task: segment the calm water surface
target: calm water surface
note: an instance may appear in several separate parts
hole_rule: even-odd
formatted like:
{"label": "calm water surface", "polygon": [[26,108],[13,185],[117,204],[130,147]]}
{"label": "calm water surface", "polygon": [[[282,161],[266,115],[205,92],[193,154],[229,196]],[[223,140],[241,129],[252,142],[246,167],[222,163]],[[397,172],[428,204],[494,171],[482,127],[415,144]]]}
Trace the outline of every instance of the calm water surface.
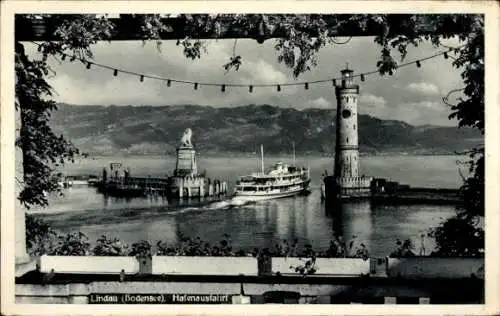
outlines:
{"label": "calm water surface", "polygon": [[[145,239],[154,242],[160,240],[175,243],[179,232],[192,237],[198,236],[207,242],[218,242],[224,233],[230,234],[234,249],[272,248],[279,241],[297,238],[300,244],[310,243],[317,249],[326,249],[333,233],[339,234],[348,240],[357,235],[356,242],[367,245],[372,256],[386,256],[395,248],[396,239],[412,238],[419,252],[422,242],[421,235],[454,213],[454,206],[392,206],[371,208],[368,203],[352,203],[327,213],[320,199],[321,173],[332,170],[332,158],[297,158],[297,162],[311,166],[312,191],[310,195],[238,205],[228,201],[213,202],[197,206],[181,205],[171,205],[163,198],[138,198],[127,200],[104,197],[88,187],[74,187],[66,191],[64,197],[52,197],[49,208],[32,210],[62,232],[81,231],[88,235],[92,243],[102,234],[130,243]],[[415,186],[430,187],[457,188],[460,184],[459,167],[455,162],[461,158],[454,156],[370,156],[361,158],[361,171],[367,175],[388,178]],[[62,171],[69,175],[82,174],[97,174],[111,162],[121,162],[131,168],[132,175],[145,175],[158,176],[171,174],[175,166],[175,160],[170,157],[136,157],[132,158],[101,158],[83,160],[67,166]],[[227,180],[232,187],[238,176],[260,169],[260,160],[252,158],[206,158],[200,157],[198,161],[200,171],[206,169],[209,177]],[[422,241],[428,253],[434,246],[434,242],[427,237]],[[282,157],[268,157],[265,161],[269,164],[277,161],[290,162]]]}

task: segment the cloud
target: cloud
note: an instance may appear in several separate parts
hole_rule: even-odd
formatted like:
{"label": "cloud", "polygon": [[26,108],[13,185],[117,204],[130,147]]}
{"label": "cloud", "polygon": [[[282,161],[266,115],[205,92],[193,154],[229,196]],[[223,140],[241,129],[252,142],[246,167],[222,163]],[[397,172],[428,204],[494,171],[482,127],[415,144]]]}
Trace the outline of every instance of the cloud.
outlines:
{"label": "cloud", "polygon": [[360,95],[360,100],[358,104],[358,112],[361,114],[365,114],[381,118],[385,118],[390,114],[391,110],[387,106],[387,100],[383,97],[368,93]]}
{"label": "cloud", "polygon": [[271,64],[263,60],[259,60],[256,62],[250,62],[250,65],[246,65],[244,69],[246,73],[246,81],[250,83],[253,82],[259,82],[265,84],[269,84],[281,82],[287,82],[287,76],[282,72],[278,70]]}
{"label": "cloud", "polygon": [[382,97],[371,94],[364,94],[360,96],[360,104],[362,104],[364,108],[365,107],[385,107],[387,103],[387,101]]}
{"label": "cloud", "polygon": [[448,110],[448,108],[442,103],[434,101],[420,101],[422,102],[403,103],[402,106],[411,108],[419,110],[425,110],[427,109],[439,111]]}
{"label": "cloud", "polygon": [[435,85],[431,83],[425,82],[421,82],[417,83],[411,83],[406,86],[405,89],[406,90],[413,93],[420,94],[428,96],[434,96],[439,94],[439,88]]}
{"label": "cloud", "polygon": [[430,101],[423,101],[421,102],[400,103],[396,108],[392,109],[393,115],[402,118],[401,120],[405,121],[413,125],[424,125],[428,124],[435,125],[456,125],[456,121],[447,119],[450,112],[449,108],[440,102]]}
{"label": "cloud", "polygon": [[314,100],[309,101],[309,106],[315,108],[332,108],[332,106],[331,102],[330,102],[323,97],[321,97]]}

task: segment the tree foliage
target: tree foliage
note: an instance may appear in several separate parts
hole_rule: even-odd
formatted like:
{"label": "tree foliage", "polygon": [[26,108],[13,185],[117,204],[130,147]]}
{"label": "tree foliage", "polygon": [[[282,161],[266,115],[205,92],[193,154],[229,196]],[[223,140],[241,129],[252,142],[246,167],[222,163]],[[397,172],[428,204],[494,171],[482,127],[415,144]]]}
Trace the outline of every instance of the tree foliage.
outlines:
{"label": "tree foliage", "polygon": [[96,243],[92,250],[93,255],[98,256],[122,256],[126,255],[130,252],[129,245],[120,241],[116,238],[111,238],[104,235],[97,239]]}
{"label": "tree foliage", "polygon": [[44,254],[52,253],[57,244],[56,243],[58,234],[44,221],[28,214],[26,217],[26,241],[27,251],[30,256],[40,256]]}
{"label": "tree foliage", "polygon": [[443,222],[442,224],[431,231],[430,236],[435,238],[436,242],[436,249],[430,254],[435,256],[452,257],[484,257],[484,247],[485,239],[484,230],[477,227],[477,219],[465,213],[461,213]]}
{"label": "tree foliage", "polygon": [[33,205],[47,206],[46,192],[55,191],[59,188],[58,184],[59,178],[54,172],[56,167],[67,159],[72,159],[79,151],[62,137],[54,134],[49,125],[50,112],[56,109],[55,101],[45,99],[52,95],[52,90],[45,80],[45,76],[49,74],[50,70],[45,59],[30,61],[24,53],[24,47],[17,42],[16,47],[16,108],[20,113],[21,124],[19,136],[16,140],[16,145],[22,149],[23,169],[23,179],[17,179],[24,185],[19,197],[20,201],[28,208]]}
{"label": "tree foliage", "polygon": [[88,238],[84,233],[80,232],[75,232],[64,235],[59,235],[58,237],[57,244],[49,255],[66,256],[85,256],[91,254],[90,244]]}
{"label": "tree foliage", "polygon": [[397,247],[390,255],[390,257],[402,258],[407,257],[412,257],[416,256],[415,252],[414,251],[415,247],[411,239],[406,239],[403,241],[397,239],[396,243]]}
{"label": "tree foliage", "polygon": [[131,256],[142,257],[148,257],[152,256],[154,251],[153,248],[152,244],[147,240],[143,240],[136,242],[131,245],[131,251],[127,254]]}

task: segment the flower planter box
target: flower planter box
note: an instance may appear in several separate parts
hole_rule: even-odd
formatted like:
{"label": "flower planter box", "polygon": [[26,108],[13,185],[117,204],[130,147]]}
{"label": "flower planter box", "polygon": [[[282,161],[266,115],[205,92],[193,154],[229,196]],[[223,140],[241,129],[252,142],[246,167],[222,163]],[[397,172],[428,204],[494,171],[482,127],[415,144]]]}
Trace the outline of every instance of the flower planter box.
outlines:
{"label": "flower planter box", "polygon": [[[365,260],[361,258],[316,258],[315,268],[316,272],[312,275],[357,276],[364,275],[370,273],[370,260]],[[309,258],[285,257],[272,257],[272,273],[274,274],[278,273],[282,275],[300,275],[300,273],[295,271],[295,267],[300,266],[304,266],[306,262]]]}
{"label": "flower planter box", "polygon": [[134,257],[123,257],[101,256],[48,256],[44,255],[39,258],[39,262],[40,272],[45,273],[49,273],[53,268],[55,273],[84,274],[120,274],[123,269],[126,274],[134,274],[139,272],[139,261]]}
{"label": "flower planter box", "polygon": [[399,276],[405,278],[411,278],[415,279],[420,278],[468,278],[473,275],[479,278],[484,278],[484,265],[485,263],[483,258],[446,258],[424,257],[416,257],[412,258],[388,258],[387,269],[387,275],[390,277],[394,277]]}
{"label": "flower planter box", "polygon": [[208,257],[204,256],[196,257],[174,256],[152,256],[152,274],[158,274],[195,275],[258,275],[258,263],[256,258],[250,257]]}

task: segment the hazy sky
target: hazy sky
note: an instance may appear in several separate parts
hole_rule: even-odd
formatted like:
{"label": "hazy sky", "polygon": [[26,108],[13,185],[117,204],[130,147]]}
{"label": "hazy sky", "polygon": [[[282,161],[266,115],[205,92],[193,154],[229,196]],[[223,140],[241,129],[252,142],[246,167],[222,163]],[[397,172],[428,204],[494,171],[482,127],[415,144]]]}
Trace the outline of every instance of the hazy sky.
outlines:
{"label": "hazy sky", "polygon": [[[311,107],[320,108],[335,108],[335,96],[330,82],[311,85],[307,91],[302,86],[282,87],[281,92],[277,92],[275,87],[254,89],[253,93],[249,93],[247,88],[227,88],[225,93],[220,92],[220,87],[199,87],[196,92],[192,86],[173,83],[169,89],[164,82],[148,79],[141,83],[139,77],[120,73],[115,78],[111,70],[94,67],[88,71],[80,61],[71,62],[67,60],[61,63],[52,59],[50,63],[57,74],[49,80],[57,92],[55,99],[62,102],[81,105],[166,105],[193,104],[217,106],[235,106],[251,104],[265,104],[302,109]],[[236,54],[243,56],[243,63],[239,70],[226,73],[223,66],[232,54],[234,40],[212,40],[207,42],[207,52],[199,61],[184,58],[181,46],[176,46],[174,41],[164,41],[160,52],[153,41],[144,44],[140,41],[100,43],[93,47],[95,62],[131,71],[175,79],[203,82],[255,84],[293,82],[292,70],[278,63],[273,40],[266,41],[262,46],[253,40],[237,40]],[[448,91],[462,86],[460,72],[451,65],[452,60],[441,57],[422,62],[421,68],[411,65],[400,69],[392,76],[369,75],[360,85],[359,112],[384,119],[402,120],[415,125],[431,124],[440,125],[456,125],[455,121],[447,120],[451,110],[441,101]],[[334,45],[324,48],[320,53],[317,67],[299,77],[297,81],[337,78],[347,62],[357,72],[367,72],[375,69],[381,48],[374,43],[372,37],[358,37],[343,45]],[[421,58],[442,50],[425,43],[417,48],[411,47],[405,61]],[[34,46],[26,43],[29,55],[34,57],[38,54]]]}

